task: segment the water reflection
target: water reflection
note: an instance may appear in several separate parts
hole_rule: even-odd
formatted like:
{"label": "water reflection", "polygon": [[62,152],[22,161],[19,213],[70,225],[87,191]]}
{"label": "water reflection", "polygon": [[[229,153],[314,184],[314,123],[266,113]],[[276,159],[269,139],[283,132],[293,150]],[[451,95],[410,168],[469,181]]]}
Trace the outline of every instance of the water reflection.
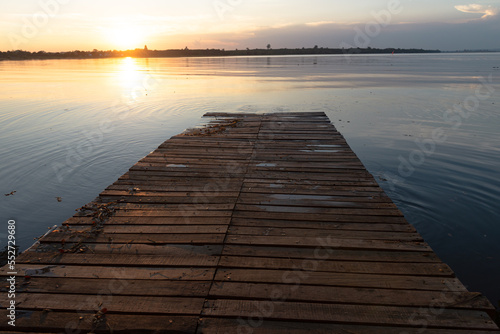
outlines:
{"label": "water reflection", "polygon": [[[239,112],[325,111],[373,174],[383,176],[387,172],[398,173],[399,156],[406,157],[416,148],[415,139],[427,139],[434,128],[444,127],[442,113],[473,93],[479,76],[488,77],[500,61],[499,54],[482,55],[427,55],[388,57],[384,56],[353,56],[348,64],[344,56],[306,57],[181,58],[60,60],[17,62],[0,62],[0,151],[3,165],[0,174],[4,194],[16,190],[15,196],[0,196],[0,212],[19,223],[17,239],[23,250],[31,245],[34,237],[44,233],[48,226],[62,222],[125,172],[133,164],[168,138],[197,123],[205,112]],[[498,211],[500,150],[498,137],[500,94],[494,94],[456,131],[447,128],[448,141],[440,145],[419,169],[393,192],[382,178],[381,183],[428,242],[472,290],[482,291],[495,303],[500,297],[497,280],[500,276]],[[53,163],[66,165],[81,144],[90,142],[94,148],[92,152],[69,170],[63,183],[59,182],[53,169]],[[103,132],[100,127],[103,121],[115,130]],[[495,85],[499,84],[498,75],[494,75]]]}

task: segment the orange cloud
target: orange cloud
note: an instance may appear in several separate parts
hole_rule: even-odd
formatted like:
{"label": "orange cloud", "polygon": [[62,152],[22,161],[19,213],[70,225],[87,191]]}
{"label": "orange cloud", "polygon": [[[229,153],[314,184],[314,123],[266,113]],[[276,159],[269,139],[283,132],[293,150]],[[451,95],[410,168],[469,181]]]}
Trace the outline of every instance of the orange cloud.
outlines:
{"label": "orange cloud", "polygon": [[468,5],[458,5],[454,7],[461,12],[470,13],[485,14],[480,18],[484,19],[489,17],[498,15],[500,11],[498,8],[493,7],[490,5],[486,6],[486,5],[475,4],[472,4]]}

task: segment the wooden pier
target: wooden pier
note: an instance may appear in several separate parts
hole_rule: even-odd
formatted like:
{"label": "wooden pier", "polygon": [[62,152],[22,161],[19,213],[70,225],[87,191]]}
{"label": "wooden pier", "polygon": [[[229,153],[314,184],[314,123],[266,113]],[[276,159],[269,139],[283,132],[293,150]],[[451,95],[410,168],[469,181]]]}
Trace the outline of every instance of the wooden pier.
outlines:
{"label": "wooden pier", "polygon": [[[173,137],[140,161],[89,204],[18,257],[16,263],[16,327],[8,325],[8,283],[1,290],[1,333],[23,332],[36,333],[225,333],[231,334],[294,333],[443,333],[447,334],[500,333],[491,316],[495,309],[482,294],[468,291],[448,266],[441,261],[377,184],[324,113],[281,113],[277,114],[207,114],[208,125]],[[11,269],[3,266],[0,275],[9,278]]]}

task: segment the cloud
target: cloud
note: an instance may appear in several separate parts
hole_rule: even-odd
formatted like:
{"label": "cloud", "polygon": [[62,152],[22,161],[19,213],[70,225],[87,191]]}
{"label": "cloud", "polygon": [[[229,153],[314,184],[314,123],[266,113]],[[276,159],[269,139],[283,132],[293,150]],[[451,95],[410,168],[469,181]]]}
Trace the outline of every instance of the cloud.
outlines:
{"label": "cloud", "polygon": [[496,16],[500,13],[500,10],[490,5],[471,4],[469,5],[459,5],[455,6],[456,9],[462,12],[468,13],[485,14],[480,18],[484,19],[489,17]]}
{"label": "cloud", "polygon": [[318,21],[316,22],[309,22],[304,25],[309,26],[310,26],[314,27],[324,25],[328,25],[336,23],[332,21]]}
{"label": "cloud", "polygon": [[[468,22],[450,23],[441,22],[427,23],[399,23],[390,25],[381,30],[379,35],[369,38],[369,46],[379,48],[416,48],[448,50],[479,49],[497,49],[497,33],[500,29],[500,20],[473,20]],[[354,45],[359,31],[364,29],[366,25],[360,24],[356,25],[346,24],[325,23],[317,25],[299,24],[278,29],[269,27],[252,30],[251,34],[220,33],[216,39],[225,42],[236,43],[238,49],[251,48],[264,48],[269,43],[275,48],[291,48],[312,47],[316,45],[323,47],[339,48],[346,44]]]}

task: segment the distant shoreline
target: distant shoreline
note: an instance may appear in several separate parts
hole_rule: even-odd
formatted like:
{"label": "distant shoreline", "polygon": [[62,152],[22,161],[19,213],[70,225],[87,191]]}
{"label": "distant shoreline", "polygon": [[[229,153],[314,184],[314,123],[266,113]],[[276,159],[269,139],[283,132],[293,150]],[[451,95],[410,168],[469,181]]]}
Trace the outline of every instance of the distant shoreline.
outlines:
{"label": "distant shoreline", "polygon": [[144,49],[139,49],[123,51],[111,50],[106,51],[102,50],[85,51],[55,52],[44,52],[46,51],[32,52],[19,50],[15,51],[0,52],[0,60],[32,60],[55,59],[91,59],[114,58],[132,57],[137,58],[163,58],[186,57],[213,57],[236,56],[263,56],[286,55],[341,55],[372,54],[410,54],[433,53],[441,53],[441,50],[436,50],[388,48],[383,49],[371,48],[353,48],[349,49],[327,48],[313,47],[315,48],[281,49],[256,49],[234,50],[215,49],[193,50],[187,48],[183,49],[169,50],[148,50],[146,46]]}

